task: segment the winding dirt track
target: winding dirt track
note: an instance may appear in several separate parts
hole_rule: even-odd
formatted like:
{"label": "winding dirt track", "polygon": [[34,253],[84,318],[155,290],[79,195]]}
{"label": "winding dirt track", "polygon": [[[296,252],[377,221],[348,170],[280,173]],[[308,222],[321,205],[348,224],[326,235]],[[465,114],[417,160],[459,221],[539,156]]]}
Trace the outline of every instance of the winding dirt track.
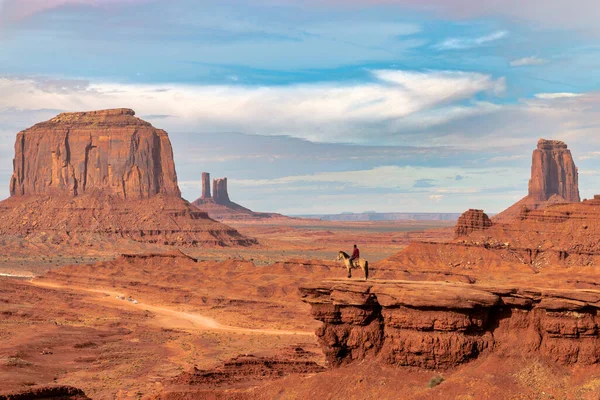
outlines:
{"label": "winding dirt track", "polygon": [[235,333],[250,334],[277,335],[296,335],[313,336],[314,332],[304,331],[264,329],[257,329],[238,327],[221,324],[213,319],[196,313],[192,313],[174,310],[170,308],[161,306],[156,306],[143,303],[136,304],[125,300],[120,300],[115,297],[123,295],[121,293],[108,291],[109,290],[66,286],[54,283],[33,280],[29,282],[33,285],[49,289],[70,290],[104,295],[102,296],[90,296],[89,299],[100,303],[108,303],[119,308],[134,308],[139,310],[150,311],[156,315],[155,322],[162,326],[169,328],[175,328],[195,330],[204,330],[223,331]]}

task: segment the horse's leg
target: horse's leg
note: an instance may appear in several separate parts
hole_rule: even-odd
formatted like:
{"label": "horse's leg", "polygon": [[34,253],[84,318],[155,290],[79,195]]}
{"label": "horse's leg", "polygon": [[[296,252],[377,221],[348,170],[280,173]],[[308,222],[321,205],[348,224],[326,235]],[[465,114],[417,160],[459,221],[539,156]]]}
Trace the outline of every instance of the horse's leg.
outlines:
{"label": "horse's leg", "polygon": [[369,262],[365,261],[364,266],[365,280],[368,280],[369,270],[368,263]]}
{"label": "horse's leg", "polygon": [[348,262],[347,267],[347,271],[348,273],[347,278],[351,278],[352,276],[352,274],[351,269],[352,269],[350,264]]}

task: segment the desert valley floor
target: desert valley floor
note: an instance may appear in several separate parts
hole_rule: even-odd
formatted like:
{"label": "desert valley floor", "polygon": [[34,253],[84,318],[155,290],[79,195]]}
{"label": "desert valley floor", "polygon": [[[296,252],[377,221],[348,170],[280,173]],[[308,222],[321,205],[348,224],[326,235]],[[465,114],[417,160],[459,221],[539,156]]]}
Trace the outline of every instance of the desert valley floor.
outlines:
{"label": "desert valley floor", "polygon": [[[76,245],[49,253],[50,244],[31,242],[21,243],[15,238],[5,241],[3,254],[15,254],[2,258],[0,266],[0,338],[0,372],[1,392],[22,392],[30,387],[49,386],[69,386],[79,388],[93,399],[153,397],[185,398],[185,392],[227,398],[259,395],[252,389],[288,376],[307,378],[324,371],[327,363],[313,332],[321,325],[311,317],[310,306],[301,301],[298,288],[328,279],[346,279],[344,265],[335,259],[338,250],[349,251],[353,241],[358,241],[365,256],[375,263],[396,253],[413,240],[441,239],[451,237],[453,223],[440,221],[356,222],[327,222],[314,220],[283,219],[267,222],[229,221],[242,233],[259,239],[260,245],[251,247],[195,248],[180,250],[164,246],[122,242],[118,248],[99,241],[78,254]],[[413,372],[414,389],[426,389],[431,372]],[[353,279],[362,280],[361,271]]]}

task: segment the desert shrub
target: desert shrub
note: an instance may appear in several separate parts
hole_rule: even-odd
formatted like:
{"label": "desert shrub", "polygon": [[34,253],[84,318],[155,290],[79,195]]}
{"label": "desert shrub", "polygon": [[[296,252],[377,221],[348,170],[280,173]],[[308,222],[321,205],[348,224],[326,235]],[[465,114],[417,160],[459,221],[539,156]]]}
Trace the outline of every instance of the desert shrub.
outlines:
{"label": "desert shrub", "polygon": [[437,386],[443,382],[444,380],[444,378],[439,375],[435,375],[437,376],[432,377],[429,382],[428,384],[428,388],[432,388]]}

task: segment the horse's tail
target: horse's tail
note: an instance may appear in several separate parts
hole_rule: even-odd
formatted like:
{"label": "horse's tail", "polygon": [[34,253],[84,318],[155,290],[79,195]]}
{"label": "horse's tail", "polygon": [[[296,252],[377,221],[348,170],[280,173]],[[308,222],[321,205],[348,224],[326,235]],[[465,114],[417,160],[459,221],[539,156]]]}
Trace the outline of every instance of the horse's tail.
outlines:
{"label": "horse's tail", "polygon": [[369,262],[365,260],[364,273],[365,271],[365,280],[368,280],[369,270],[368,263]]}

